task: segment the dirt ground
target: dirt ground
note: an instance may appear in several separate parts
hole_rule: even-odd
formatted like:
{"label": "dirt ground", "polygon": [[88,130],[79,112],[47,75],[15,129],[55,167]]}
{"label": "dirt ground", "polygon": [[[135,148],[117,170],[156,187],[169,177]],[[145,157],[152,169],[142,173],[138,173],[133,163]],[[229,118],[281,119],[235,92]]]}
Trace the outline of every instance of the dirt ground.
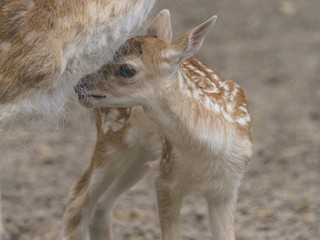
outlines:
{"label": "dirt ground", "polygon": [[[236,235],[238,240],[320,240],[320,234],[320,13],[320,0],[272,0],[268,1],[256,0],[159,0],[154,15],[164,7],[171,10],[175,37],[215,14],[219,16],[216,26],[205,42],[198,55],[199,59],[227,78],[237,81],[245,91],[252,118],[255,155],[240,188],[236,219]],[[6,134],[1,145],[0,155],[2,164],[1,176],[4,222],[6,230],[6,240],[53,240],[60,239],[61,220],[66,199],[70,188],[89,162],[95,141],[95,129],[91,111],[74,110],[75,117],[66,117],[58,123],[37,119],[20,121]],[[114,213],[114,239],[147,240],[160,239],[160,233],[156,210],[155,192],[150,174],[120,199]],[[182,211],[181,227],[184,240],[203,240],[210,239],[205,201],[198,195],[185,200]]]}

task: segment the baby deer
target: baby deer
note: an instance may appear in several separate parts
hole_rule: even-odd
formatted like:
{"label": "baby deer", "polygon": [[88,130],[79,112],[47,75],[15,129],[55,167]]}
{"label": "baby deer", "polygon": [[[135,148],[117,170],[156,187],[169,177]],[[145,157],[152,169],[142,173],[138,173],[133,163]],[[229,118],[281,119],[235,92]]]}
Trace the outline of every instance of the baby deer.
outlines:
{"label": "baby deer", "polygon": [[[75,88],[81,103],[87,107],[113,107],[96,110],[98,133],[98,140],[91,163],[74,188],[68,203],[65,216],[65,231],[70,239],[83,239],[85,233],[97,201],[105,190],[106,192],[97,208],[90,230],[92,239],[103,239],[103,233],[110,239],[110,225],[105,230],[101,224],[109,224],[113,204],[118,196],[142,177],[146,170],[146,161],[160,157],[160,161],[155,161],[151,165],[155,175],[155,185],[157,194],[158,208],[163,240],[180,240],[179,225],[179,214],[183,198],[192,193],[202,193],[207,200],[213,240],[234,240],[234,208],[241,179],[252,154],[252,145],[249,114],[243,91],[235,82],[225,79],[192,57],[197,53],[216,20],[215,16],[171,42],[172,33],[169,10],[163,10],[155,19],[148,31],[149,35],[130,38],[117,54],[113,63],[105,65],[97,72],[83,78]],[[161,147],[163,152],[158,155]]]}

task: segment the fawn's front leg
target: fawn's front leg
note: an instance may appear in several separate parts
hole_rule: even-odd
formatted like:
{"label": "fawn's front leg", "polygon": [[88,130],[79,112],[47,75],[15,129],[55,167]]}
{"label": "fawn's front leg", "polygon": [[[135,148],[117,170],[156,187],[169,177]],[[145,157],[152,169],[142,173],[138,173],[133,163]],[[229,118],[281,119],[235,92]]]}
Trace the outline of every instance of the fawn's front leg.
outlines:
{"label": "fawn's front leg", "polygon": [[165,139],[163,146],[161,159],[160,164],[156,170],[157,174],[155,184],[157,196],[158,210],[159,219],[161,227],[162,236],[162,240],[180,240],[179,222],[180,212],[182,201],[185,193],[181,185],[177,184],[172,181],[175,175],[174,157],[172,153],[172,145]]}
{"label": "fawn's front leg", "polygon": [[180,234],[179,227],[179,218],[182,201],[183,197],[178,189],[166,189],[162,184],[156,183],[156,188],[158,205],[159,219],[161,227],[162,236],[162,240],[181,240]]}
{"label": "fawn's front leg", "polygon": [[210,227],[212,235],[212,240],[235,240],[234,225],[234,207],[236,202],[237,196],[236,197],[237,191],[236,186],[232,189],[228,189],[229,193],[223,193],[218,194],[218,196],[216,192],[204,194],[208,204],[208,211],[210,222]]}

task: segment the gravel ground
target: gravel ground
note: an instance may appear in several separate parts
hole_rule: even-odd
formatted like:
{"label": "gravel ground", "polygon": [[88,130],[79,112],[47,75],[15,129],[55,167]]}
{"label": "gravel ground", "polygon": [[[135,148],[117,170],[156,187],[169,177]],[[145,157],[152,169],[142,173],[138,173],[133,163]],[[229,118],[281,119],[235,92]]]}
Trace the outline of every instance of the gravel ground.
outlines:
{"label": "gravel ground", "polygon": [[[320,73],[320,0],[272,0],[268,1],[246,0],[235,1],[231,0],[161,0],[157,5],[154,14],[163,8],[171,9],[174,37],[201,23],[216,13],[219,17],[216,26],[205,42],[197,57],[202,61],[227,78],[237,81],[245,91],[253,122],[253,136],[255,148],[255,155],[240,188],[236,220],[236,235],[238,240],[268,240],[272,239],[295,240],[320,240]],[[68,191],[89,162],[95,141],[95,128],[91,112],[75,108],[73,116],[55,123],[39,119],[19,121],[5,136],[1,145],[1,176],[4,222],[6,230],[6,240],[53,240],[60,239],[61,219]],[[120,198],[114,213],[114,239],[150,240],[160,238],[152,176],[148,176]],[[205,201],[199,195],[185,199],[182,211],[181,229],[184,240],[201,240],[210,239]]]}

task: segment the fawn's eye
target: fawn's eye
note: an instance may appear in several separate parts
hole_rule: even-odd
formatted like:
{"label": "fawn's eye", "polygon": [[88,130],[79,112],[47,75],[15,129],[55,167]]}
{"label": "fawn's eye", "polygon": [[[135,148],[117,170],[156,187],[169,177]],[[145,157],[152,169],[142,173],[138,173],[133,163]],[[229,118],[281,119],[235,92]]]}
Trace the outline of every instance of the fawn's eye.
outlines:
{"label": "fawn's eye", "polygon": [[136,74],[136,70],[130,65],[126,64],[122,64],[124,65],[121,65],[119,69],[117,74],[118,74],[123,77],[127,78],[131,78]]}

